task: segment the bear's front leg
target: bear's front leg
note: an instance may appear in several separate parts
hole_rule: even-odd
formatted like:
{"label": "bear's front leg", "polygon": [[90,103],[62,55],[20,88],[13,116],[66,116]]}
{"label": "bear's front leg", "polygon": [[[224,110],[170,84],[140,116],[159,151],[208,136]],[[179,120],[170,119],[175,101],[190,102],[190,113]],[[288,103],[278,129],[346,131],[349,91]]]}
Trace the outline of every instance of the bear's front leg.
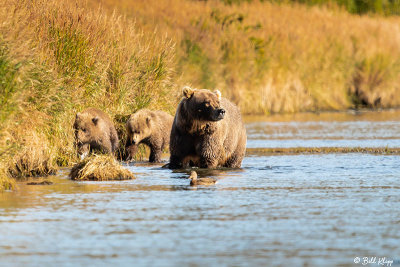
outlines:
{"label": "bear's front leg", "polygon": [[169,169],[179,169],[183,167],[183,162],[184,158],[194,153],[193,141],[191,137],[187,135],[182,135],[174,128],[173,128],[171,133],[170,144],[170,162],[168,166]]}
{"label": "bear's front leg", "polygon": [[202,156],[200,160],[200,168],[216,168],[218,165],[218,160],[217,160],[214,158],[206,157]]}
{"label": "bear's front leg", "polygon": [[100,140],[100,143],[101,141],[103,147],[102,149],[103,153],[110,154],[114,155],[113,154],[113,149],[112,144],[110,140]]}
{"label": "bear's front leg", "polygon": [[182,158],[178,156],[174,155],[171,155],[170,157],[170,161],[168,165],[168,168],[171,169],[178,169],[182,168]]}
{"label": "bear's front leg", "polygon": [[200,156],[200,167],[203,168],[214,168],[218,167],[219,160],[221,152],[221,148],[222,146],[219,141],[211,136],[209,137],[207,136],[199,143],[197,149],[198,153]]}
{"label": "bear's front leg", "polygon": [[162,151],[161,147],[154,146],[150,146],[150,150],[151,150],[149,158],[149,162],[152,162],[157,163],[161,162]]}

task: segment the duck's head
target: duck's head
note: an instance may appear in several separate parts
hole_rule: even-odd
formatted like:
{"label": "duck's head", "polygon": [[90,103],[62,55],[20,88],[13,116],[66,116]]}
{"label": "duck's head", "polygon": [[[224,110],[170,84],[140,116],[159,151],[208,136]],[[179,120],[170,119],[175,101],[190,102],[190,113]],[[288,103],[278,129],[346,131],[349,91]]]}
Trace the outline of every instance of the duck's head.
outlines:
{"label": "duck's head", "polygon": [[190,176],[188,178],[192,180],[197,180],[197,176],[198,176],[196,171],[191,171]]}

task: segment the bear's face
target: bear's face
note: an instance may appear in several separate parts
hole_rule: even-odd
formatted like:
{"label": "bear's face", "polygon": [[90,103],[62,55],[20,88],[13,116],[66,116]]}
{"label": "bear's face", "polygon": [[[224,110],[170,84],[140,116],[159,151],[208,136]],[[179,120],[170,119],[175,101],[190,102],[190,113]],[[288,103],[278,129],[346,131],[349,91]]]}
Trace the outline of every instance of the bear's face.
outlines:
{"label": "bear's face", "polygon": [[187,111],[193,118],[204,121],[218,121],[224,118],[225,110],[221,107],[220,103],[221,99],[221,95],[220,91],[216,90],[214,92],[204,89],[192,89],[188,87],[184,87],[183,92],[185,99],[185,107]]}
{"label": "bear's face", "polygon": [[127,127],[127,131],[128,137],[131,140],[132,144],[139,144],[143,139],[148,138],[151,134],[151,117],[149,116],[143,116],[143,114],[138,113],[131,116],[132,117],[128,120]]}
{"label": "bear's face", "polygon": [[99,131],[99,126],[100,122],[98,117],[94,117],[89,114],[85,113],[77,113],[74,125],[75,134],[75,138],[78,151],[78,155],[82,158],[89,154],[90,147],[90,143],[94,141]]}

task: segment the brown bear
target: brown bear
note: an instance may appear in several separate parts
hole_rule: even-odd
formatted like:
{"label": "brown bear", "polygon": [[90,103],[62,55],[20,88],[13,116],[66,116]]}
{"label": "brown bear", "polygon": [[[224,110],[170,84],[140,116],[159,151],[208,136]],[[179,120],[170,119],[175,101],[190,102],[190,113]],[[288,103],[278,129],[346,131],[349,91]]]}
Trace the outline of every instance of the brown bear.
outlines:
{"label": "brown bear", "polygon": [[192,89],[189,87],[183,87],[183,98],[178,106],[171,131],[170,146],[170,162],[168,167],[172,169],[187,167],[187,165],[205,168],[214,168],[219,166],[233,168],[239,168],[244,157],[247,139],[246,132],[238,107],[225,98],[221,98],[221,93],[217,90],[213,92],[205,89]]}
{"label": "brown bear", "polygon": [[138,145],[142,143],[148,146],[151,150],[149,158],[149,162],[161,162],[162,150],[169,145],[170,135],[173,120],[173,116],[163,111],[154,111],[147,109],[142,109],[131,115],[126,124],[127,136],[126,148],[129,161],[133,158],[137,151]]}
{"label": "brown bear", "polygon": [[113,123],[107,114],[100,110],[95,108],[89,108],[81,112],[77,112],[74,125],[75,135],[75,140],[78,152],[78,156],[82,159],[86,157],[90,152],[95,151],[106,153],[113,153],[118,147],[118,142],[119,142],[117,133]]}

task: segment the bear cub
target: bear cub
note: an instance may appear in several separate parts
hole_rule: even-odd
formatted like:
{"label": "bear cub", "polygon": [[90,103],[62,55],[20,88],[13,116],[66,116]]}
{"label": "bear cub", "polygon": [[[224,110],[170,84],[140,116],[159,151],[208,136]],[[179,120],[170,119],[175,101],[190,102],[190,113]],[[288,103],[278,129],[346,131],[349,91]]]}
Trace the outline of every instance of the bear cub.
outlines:
{"label": "bear cub", "polygon": [[177,108],[171,132],[170,143],[170,159],[169,168],[174,169],[190,166],[205,168],[225,167],[236,168],[240,167],[245,153],[247,139],[246,132],[238,107],[225,98],[222,98],[220,91],[216,90],[213,92],[206,89],[193,89],[187,86],[183,88],[183,97]]}
{"label": "bear cub", "polygon": [[99,109],[93,108],[89,108],[81,112],[77,112],[74,124],[75,138],[75,143],[77,148],[78,156],[82,159],[86,157],[91,152],[95,151],[112,154],[117,148],[119,143],[117,132],[112,121],[108,115]]}
{"label": "bear cub", "polygon": [[149,162],[161,162],[162,150],[169,146],[170,134],[173,121],[173,116],[163,111],[154,111],[147,109],[142,109],[131,115],[126,124],[127,138],[126,145],[126,149],[128,156],[128,160],[132,160],[137,151],[138,145],[142,143],[148,146],[151,150],[149,158]]}

